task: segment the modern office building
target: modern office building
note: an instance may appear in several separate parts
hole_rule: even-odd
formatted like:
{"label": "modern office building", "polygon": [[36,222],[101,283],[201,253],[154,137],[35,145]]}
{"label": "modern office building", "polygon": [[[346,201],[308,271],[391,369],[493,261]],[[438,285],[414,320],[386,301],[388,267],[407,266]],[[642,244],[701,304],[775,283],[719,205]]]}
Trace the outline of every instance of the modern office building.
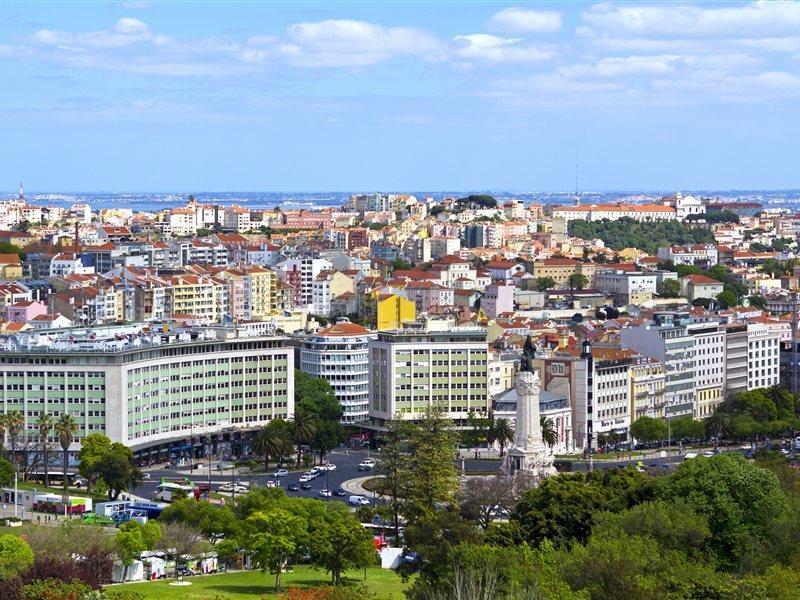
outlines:
{"label": "modern office building", "polygon": [[246,330],[220,327],[200,328],[147,329],[140,325],[61,330],[3,336],[0,357],[0,389],[3,413],[20,410],[25,417],[25,434],[35,435],[37,418],[42,414],[72,414],[79,426],[72,449],[77,450],[86,434],[101,433],[132,448],[138,456],[174,456],[177,451],[184,456],[198,457],[213,452],[217,442],[239,436],[243,431],[255,429],[276,418],[291,418],[294,411],[294,357],[284,338],[273,336],[248,336]]}
{"label": "modern office building", "polygon": [[465,425],[469,411],[488,416],[489,402],[487,391],[487,335],[485,329],[478,327],[455,327],[441,331],[433,331],[420,326],[391,331],[379,332],[376,339],[370,343],[370,425],[374,428],[382,429],[387,421],[396,418],[413,420],[429,406],[439,407],[446,416],[460,425]]}
{"label": "modern office building", "polygon": [[369,413],[369,343],[376,338],[375,334],[363,327],[344,319],[331,326],[323,329],[304,339],[300,355],[300,369],[310,375],[326,379],[331,385],[344,411],[341,422],[346,425],[366,421]]}

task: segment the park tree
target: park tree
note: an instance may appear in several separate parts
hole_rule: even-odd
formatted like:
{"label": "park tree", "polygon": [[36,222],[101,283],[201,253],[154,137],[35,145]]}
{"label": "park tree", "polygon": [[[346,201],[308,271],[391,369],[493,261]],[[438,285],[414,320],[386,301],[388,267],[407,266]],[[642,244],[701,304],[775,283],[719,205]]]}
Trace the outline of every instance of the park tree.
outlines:
{"label": "park tree", "polygon": [[788,512],[787,500],[780,487],[778,479],[772,472],[750,464],[741,456],[730,454],[719,454],[711,458],[698,458],[682,463],[675,473],[659,482],[658,496],[669,501],[681,499],[692,505],[697,513],[707,518],[713,536],[710,546],[721,566],[727,569],[747,568],[755,555],[769,543],[771,534],[771,522]]}
{"label": "park tree", "polygon": [[183,523],[199,529],[212,543],[221,538],[229,538],[236,537],[241,529],[239,522],[236,518],[231,507],[227,505],[215,505],[208,502],[199,502],[189,498],[173,502],[164,510],[159,518],[164,523]]}
{"label": "park tree", "polygon": [[161,538],[158,546],[174,558],[175,566],[175,577],[177,577],[177,570],[180,557],[196,555],[211,549],[211,545],[201,530],[192,525],[180,522],[173,522],[164,524]]}
{"label": "park tree", "polygon": [[490,433],[491,435],[491,439],[500,446],[500,456],[503,457],[506,445],[512,442],[515,434],[514,429],[509,420],[505,418],[498,418],[493,422]]}
{"label": "park tree", "polygon": [[325,455],[345,440],[345,432],[340,422],[343,412],[342,406],[336,397],[333,389],[329,382],[322,378],[315,378],[297,369],[295,373],[295,412],[302,412],[313,416],[314,434],[310,446],[318,453],[321,465]]}
{"label": "park tree", "polygon": [[646,416],[642,416],[632,423],[630,430],[631,436],[643,443],[650,443],[660,441],[667,438],[667,424],[662,420]]}
{"label": "park tree", "polygon": [[78,455],[79,463],[78,472],[86,479],[87,485],[87,492],[90,493],[94,484],[100,476],[99,469],[104,457],[111,447],[111,440],[106,436],[100,433],[94,433],[86,436],[82,442],[80,451]]}
{"label": "park tree", "polygon": [[68,479],[67,475],[69,464],[69,448],[79,427],[73,416],[67,413],[63,413],[58,418],[54,426],[54,430],[59,440],[59,443],[62,449],[63,467],[62,487],[63,485],[62,500],[66,505],[68,495],[67,491]]}
{"label": "park tree", "polygon": [[338,585],[342,583],[341,576],[346,570],[367,568],[373,564],[375,559],[375,549],[370,535],[353,515],[342,508],[329,504],[323,518],[310,519],[308,528],[309,552],[312,564],[331,574],[331,584]]}
{"label": "park tree", "polygon": [[8,580],[17,577],[27,569],[34,564],[34,554],[27,542],[17,535],[4,534],[0,536],[0,581]]}
{"label": "park tree", "polygon": [[39,442],[41,445],[41,450],[44,473],[44,486],[48,488],[50,484],[49,479],[49,437],[53,430],[54,426],[54,419],[52,415],[47,413],[43,413],[38,418],[36,422],[36,426],[39,437]]}
{"label": "park tree", "polygon": [[266,512],[257,512],[248,518],[248,525],[252,528],[252,532],[247,536],[246,546],[255,564],[265,572],[269,572],[275,575],[275,589],[276,593],[280,591],[281,574],[283,569],[294,557],[300,546],[300,540],[305,534],[307,523],[301,518],[284,509],[276,508]]}
{"label": "park tree", "polygon": [[404,474],[405,480],[404,491],[405,495],[404,508],[406,518],[412,521],[435,510],[438,504],[452,501],[458,488],[458,471],[455,465],[457,435],[452,424],[437,408],[427,407],[418,421],[409,431],[408,444],[408,451]]}
{"label": "park tree", "polygon": [[253,451],[263,459],[267,471],[272,457],[281,465],[286,457],[293,454],[292,435],[292,427],[291,423],[282,419],[276,419],[271,421],[257,432],[253,444]]}
{"label": "park tree", "polygon": [[392,419],[387,425],[387,431],[380,436],[379,457],[375,470],[376,474],[382,477],[382,483],[386,493],[389,497],[389,507],[392,514],[395,532],[395,538],[399,540],[399,528],[400,516],[408,471],[408,455],[410,431],[414,424],[402,419]]}

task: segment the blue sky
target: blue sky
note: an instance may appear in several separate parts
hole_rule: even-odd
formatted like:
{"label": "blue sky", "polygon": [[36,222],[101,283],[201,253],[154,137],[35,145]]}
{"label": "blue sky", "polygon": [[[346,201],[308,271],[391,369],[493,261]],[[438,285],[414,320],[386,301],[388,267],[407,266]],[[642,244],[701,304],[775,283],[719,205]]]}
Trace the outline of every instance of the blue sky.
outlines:
{"label": "blue sky", "polygon": [[67,191],[504,190],[570,190],[574,185],[576,163],[580,164],[580,187],[585,190],[799,188],[796,145],[800,132],[800,3],[789,1],[737,3],[450,2],[311,3],[72,2],[0,4],[0,132],[0,189],[12,190],[21,178],[31,190]]}

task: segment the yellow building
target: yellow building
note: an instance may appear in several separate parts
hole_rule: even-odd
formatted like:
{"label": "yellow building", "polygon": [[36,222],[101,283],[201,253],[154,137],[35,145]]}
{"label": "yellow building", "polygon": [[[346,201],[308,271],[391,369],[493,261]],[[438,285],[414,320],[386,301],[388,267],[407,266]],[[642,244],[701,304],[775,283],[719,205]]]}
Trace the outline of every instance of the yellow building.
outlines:
{"label": "yellow building", "polygon": [[375,291],[365,295],[364,301],[366,317],[370,327],[379,331],[400,329],[404,322],[413,321],[416,317],[416,310],[414,302],[398,295],[387,293],[382,293]]}
{"label": "yellow building", "polygon": [[251,303],[250,308],[253,319],[262,319],[278,311],[277,292],[277,277],[274,271],[262,267],[254,266],[248,266],[243,268],[250,279],[250,299]]}
{"label": "yellow building", "polygon": [[573,259],[567,258],[551,258],[547,259],[534,261],[532,265],[532,275],[536,278],[552,278],[555,282],[555,287],[565,289],[569,287],[569,277],[574,274],[583,274],[587,279],[587,287],[594,287],[595,273],[597,265],[593,263],[583,263]]}
{"label": "yellow building", "polygon": [[194,275],[181,275],[171,277],[171,286],[168,291],[168,316],[179,315],[193,315],[208,323],[217,323],[221,320],[223,306],[220,302],[221,297],[227,296],[228,286],[225,281]]}
{"label": "yellow building", "polygon": [[9,280],[16,280],[22,278],[23,273],[20,259],[17,254],[10,253],[8,254],[0,254],[0,279]]}
{"label": "yellow building", "polygon": [[664,418],[666,377],[663,363],[654,359],[630,366],[631,402],[630,414],[632,422],[643,416],[654,418]]}

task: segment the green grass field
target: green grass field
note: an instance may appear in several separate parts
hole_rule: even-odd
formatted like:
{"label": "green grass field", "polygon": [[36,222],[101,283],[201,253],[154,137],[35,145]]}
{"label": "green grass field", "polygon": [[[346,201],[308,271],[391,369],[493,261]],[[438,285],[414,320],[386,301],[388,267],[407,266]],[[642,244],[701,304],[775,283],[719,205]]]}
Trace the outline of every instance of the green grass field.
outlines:
{"label": "green grass field", "polygon": [[[149,600],[226,600],[274,598],[274,575],[257,571],[248,571],[224,574],[196,576],[185,579],[193,584],[189,586],[172,586],[168,584],[175,579],[150,582],[127,583],[122,587],[140,592]],[[353,585],[363,585],[383,600],[400,600],[404,598],[403,591],[409,584],[403,583],[400,577],[392,571],[375,568],[370,568],[364,581],[362,571],[355,571],[348,573],[348,582]],[[323,571],[315,570],[307,566],[297,566],[292,573],[285,573],[282,577],[282,587],[284,591],[290,587],[315,587],[330,584],[330,577]]]}

